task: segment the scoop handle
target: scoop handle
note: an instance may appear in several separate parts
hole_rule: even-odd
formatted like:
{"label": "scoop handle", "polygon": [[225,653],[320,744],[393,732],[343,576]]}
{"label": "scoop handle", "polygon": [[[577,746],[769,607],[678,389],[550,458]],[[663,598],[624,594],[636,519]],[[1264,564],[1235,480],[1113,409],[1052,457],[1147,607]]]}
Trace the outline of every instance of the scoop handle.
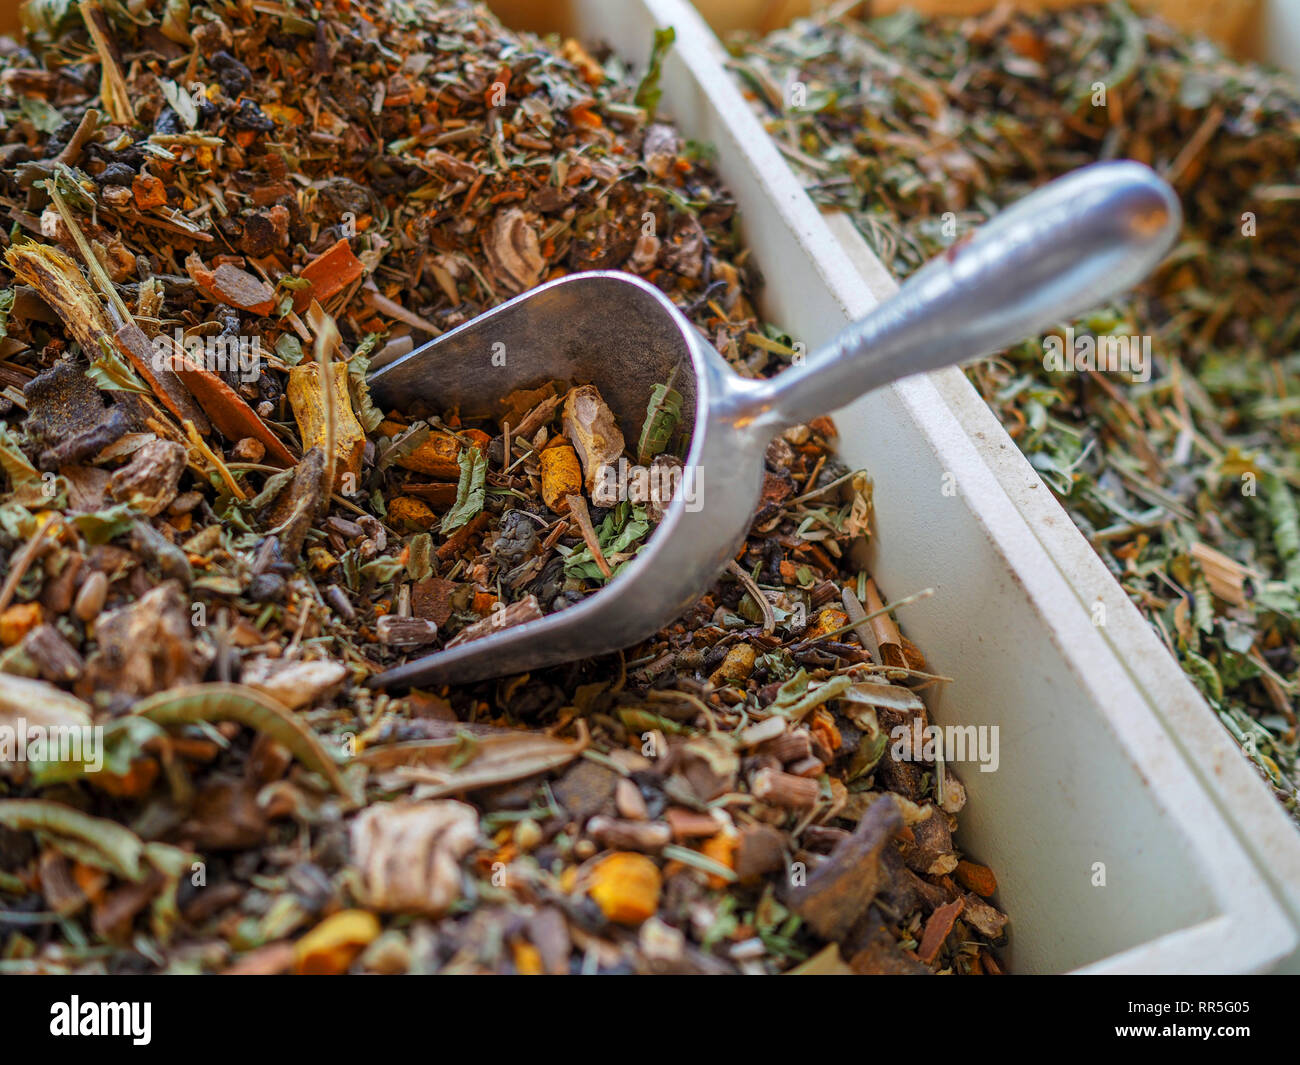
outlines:
{"label": "scoop handle", "polygon": [[737,417],[770,432],[807,421],[895,380],[990,354],[1074,316],[1134,286],[1153,270],[1174,242],[1182,219],[1177,195],[1149,168],[1135,161],[1096,163],[1049,183],[994,217],[969,240],[952,247],[912,275],[894,296],[809,355],[803,364],[739,393]]}

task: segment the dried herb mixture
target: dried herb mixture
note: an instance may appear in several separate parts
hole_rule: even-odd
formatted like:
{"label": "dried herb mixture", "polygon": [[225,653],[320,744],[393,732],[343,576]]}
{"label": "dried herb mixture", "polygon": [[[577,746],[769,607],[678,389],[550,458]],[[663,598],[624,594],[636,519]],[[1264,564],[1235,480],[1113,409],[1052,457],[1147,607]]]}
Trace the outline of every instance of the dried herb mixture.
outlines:
{"label": "dried herb mixture", "polygon": [[[0,971],[471,972],[875,971],[997,973],[1004,924],[992,871],[961,856],[951,836],[966,793],[949,768],[895,756],[890,732],[927,721],[917,689],[936,682],[850,551],[870,530],[871,482],[835,459],[829,419],[789,431],[769,448],[763,499],[744,553],[685,618],[628,653],[479,685],[389,695],[366,686],[384,668],[494,625],[518,623],[600,583],[650,530],[650,506],[598,498],[591,468],[625,450],[644,463],[673,461],[672,381],[647,396],[646,430],[614,447],[598,393],[579,382],[501,398],[514,416],[489,425],[374,408],[366,370],[547,279],[590,267],[631,270],[660,287],[742,373],[774,372],[791,350],[752,308],[759,281],[737,239],[733,206],[699,150],[654,116],[666,31],[657,36],[642,80],[614,57],[506,31],[479,6],[370,0],[31,0],[25,41],[0,44],[0,204],[11,226],[0,238],[0,563]],[[52,737],[99,730],[103,747],[55,758]]]}
{"label": "dried herb mixture", "polygon": [[1186,213],[1182,240],[1154,276],[1130,297],[1058,328],[1056,338],[1150,337],[1148,381],[1094,368],[1061,371],[1046,363],[1044,337],[967,368],[968,376],[1292,815],[1300,817],[1296,698],[1300,675],[1300,449],[1296,396],[1300,393],[1300,264],[1294,235],[1300,222],[1300,86],[1289,76],[1225,57],[1218,49],[1118,3],[1028,14],[1004,5],[975,18],[922,17],[910,11],[865,22],[841,16],[850,5],[734,48],[734,70],[815,200],[845,210],[885,264],[902,277],[1035,186],[1102,158],[1136,158],[1156,168],[1178,191]]}

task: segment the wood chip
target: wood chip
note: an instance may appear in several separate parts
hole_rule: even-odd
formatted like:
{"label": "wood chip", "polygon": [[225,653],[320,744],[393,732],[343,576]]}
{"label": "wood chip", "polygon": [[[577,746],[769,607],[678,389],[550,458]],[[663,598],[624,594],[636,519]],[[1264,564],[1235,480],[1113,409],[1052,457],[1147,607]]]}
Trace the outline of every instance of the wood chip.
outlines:
{"label": "wood chip", "polygon": [[926,922],[920,945],[917,953],[922,961],[929,964],[935,960],[943,944],[965,907],[964,899],[959,899],[935,910]]}

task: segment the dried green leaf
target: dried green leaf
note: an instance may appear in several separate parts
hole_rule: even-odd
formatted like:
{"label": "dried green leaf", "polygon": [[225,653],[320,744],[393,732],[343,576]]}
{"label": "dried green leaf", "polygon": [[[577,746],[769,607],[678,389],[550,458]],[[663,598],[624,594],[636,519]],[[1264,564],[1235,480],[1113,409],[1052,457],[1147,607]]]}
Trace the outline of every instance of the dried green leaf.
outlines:
{"label": "dried green leaf", "polygon": [[669,49],[675,40],[675,29],[671,27],[656,28],[646,71],[635,92],[634,103],[646,111],[648,121],[653,120],[662,96],[660,84],[663,61]]}
{"label": "dried green leaf", "polygon": [[471,742],[460,736],[440,740],[418,741],[374,747],[362,753],[357,759],[375,771],[392,771],[402,780],[419,784],[422,797],[435,798],[524,779],[562,767],[580,755],[586,744],[561,741],[535,731],[509,731],[473,736]]}
{"label": "dried green leaf", "polygon": [[471,447],[463,447],[457,460],[460,470],[456,501],[443,518],[439,531],[445,535],[464,525],[483,509],[485,498],[485,486],[488,463],[487,457],[482,449]]}
{"label": "dried green leaf", "polygon": [[144,875],[141,865],[145,846],[136,834],[113,821],[92,816],[60,803],[43,800],[10,799],[0,801],[0,825],[18,831],[35,832],[47,838],[56,849],[75,854],[76,858],[132,881],[139,881]]}
{"label": "dried green leaf", "polygon": [[680,423],[683,406],[683,396],[671,387],[672,383],[671,377],[668,383],[653,386],[637,449],[637,461],[643,465],[648,465],[654,457],[667,449]]}
{"label": "dried green leaf", "polygon": [[279,703],[246,686],[234,684],[212,683],[187,686],[148,697],[135,705],[133,713],[165,726],[192,724],[203,722],[234,721],[264,733],[291,751],[306,768],[320,774],[341,794],[348,794],[338,764],[309,728]]}

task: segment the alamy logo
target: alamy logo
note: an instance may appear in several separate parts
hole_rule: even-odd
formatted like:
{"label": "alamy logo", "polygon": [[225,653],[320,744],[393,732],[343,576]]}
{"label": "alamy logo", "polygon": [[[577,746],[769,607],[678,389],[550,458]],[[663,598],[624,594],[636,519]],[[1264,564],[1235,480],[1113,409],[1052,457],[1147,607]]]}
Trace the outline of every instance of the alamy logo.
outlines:
{"label": "alamy logo", "polygon": [[56,1002],[51,1005],[50,1034],[56,1036],[130,1036],[134,1045],[148,1045],[151,1039],[151,1003],[119,1002],[83,1002],[74,994],[69,1002]]}
{"label": "alamy logo", "polygon": [[696,468],[694,477],[687,478],[685,469],[679,462],[656,459],[649,467],[631,464],[624,458],[619,458],[616,464],[604,464],[599,469],[592,498],[598,506],[611,506],[622,501],[637,503],[653,502],[663,507],[680,495],[688,512],[698,512],[701,508],[702,469]]}
{"label": "alamy logo", "polygon": [[97,772],[102,768],[104,760],[103,725],[28,725],[26,718],[19,716],[13,725],[0,725],[0,762],[55,763],[84,764],[89,772]]}
{"label": "alamy logo", "polygon": [[919,718],[914,718],[910,725],[900,725],[891,730],[891,755],[895,761],[942,762],[948,763],[977,762],[981,772],[996,772],[1000,762],[999,726],[952,725],[944,726],[922,726]]}
{"label": "alamy logo", "polygon": [[1120,372],[1130,374],[1134,382],[1145,382],[1150,380],[1152,369],[1150,335],[1132,336],[1094,336],[1089,333],[1076,337],[1073,327],[1065,327],[1064,338],[1054,334],[1044,337],[1044,370],[1057,372],[1068,371],[1078,372],[1085,371]]}
{"label": "alamy logo", "polygon": [[257,381],[261,373],[261,337],[224,334],[211,336],[185,335],[178,326],[171,337],[161,334],[153,339],[153,369],[159,370],[183,371],[182,351],[184,360],[213,372],[236,374],[242,383],[250,384]]}

